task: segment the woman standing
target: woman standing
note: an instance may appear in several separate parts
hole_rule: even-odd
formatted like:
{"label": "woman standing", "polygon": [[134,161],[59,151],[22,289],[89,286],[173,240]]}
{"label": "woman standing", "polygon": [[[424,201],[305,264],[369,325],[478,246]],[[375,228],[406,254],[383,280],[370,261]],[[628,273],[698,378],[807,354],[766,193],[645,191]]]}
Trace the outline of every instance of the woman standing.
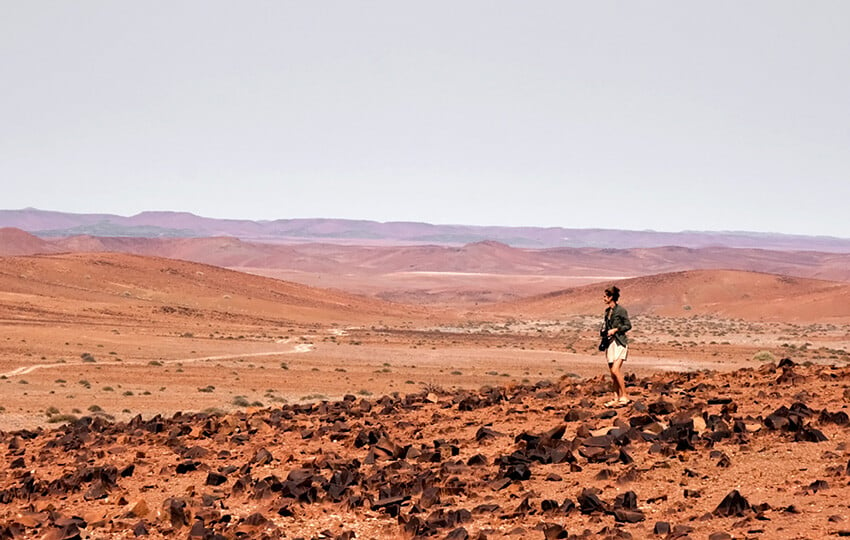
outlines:
{"label": "woman standing", "polygon": [[625,383],[621,369],[623,363],[626,359],[628,354],[628,339],[626,334],[632,327],[626,309],[618,304],[620,293],[619,287],[613,286],[604,291],[604,300],[607,306],[604,314],[603,341],[607,338],[607,346],[605,350],[612,381],[612,387],[615,394],[615,399],[604,404],[607,407],[627,405],[630,401],[626,393]]}

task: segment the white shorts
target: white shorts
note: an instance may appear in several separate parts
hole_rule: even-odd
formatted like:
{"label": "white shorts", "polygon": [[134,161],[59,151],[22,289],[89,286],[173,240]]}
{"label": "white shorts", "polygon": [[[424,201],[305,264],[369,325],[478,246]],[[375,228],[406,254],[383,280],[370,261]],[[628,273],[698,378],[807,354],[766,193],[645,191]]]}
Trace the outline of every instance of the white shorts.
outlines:
{"label": "white shorts", "polygon": [[618,360],[625,361],[627,357],[628,353],[628,346],[623,346],[619,344],[616,340],[612,340],[607,349],[606,350],[606,355],[609,365],[611,365]]}

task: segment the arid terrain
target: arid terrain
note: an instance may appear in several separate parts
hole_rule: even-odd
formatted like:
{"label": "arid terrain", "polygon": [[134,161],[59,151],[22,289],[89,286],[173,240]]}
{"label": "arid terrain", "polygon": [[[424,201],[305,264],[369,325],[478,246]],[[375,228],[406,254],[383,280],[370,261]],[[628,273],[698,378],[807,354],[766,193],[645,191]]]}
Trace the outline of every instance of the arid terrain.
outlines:
{"label": "arid terrain", "polygon": [[[817,538],[850,535],[847,403],[850,399],[850,286],[843,254],[711,253],[722,260],[746,259],[797,272],[767,272],[708,262],[707,251],[582,251],[554,254],[485,243],[463,247],[267,246],[230,239],[127,240],[82,238],[47,241],[7,228],[0,244],[0,422],[0,538],[263,538],[591,538]],[[602,288],[616,282],[635,325],[627,368],[633,403],[616,410],[601,406],[609,397],[604,360],[596,350]]]}

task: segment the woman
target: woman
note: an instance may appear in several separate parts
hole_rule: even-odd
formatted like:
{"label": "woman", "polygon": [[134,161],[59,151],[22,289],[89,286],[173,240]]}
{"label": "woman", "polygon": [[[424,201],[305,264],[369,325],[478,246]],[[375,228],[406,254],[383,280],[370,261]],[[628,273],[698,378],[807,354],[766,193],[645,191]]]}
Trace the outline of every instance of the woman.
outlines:
{"label": "woman", "polygon": [[604,404],[607,407],[627,405],[630,401],[626,393],[625,382],[621,371],[622,365],[628,354],[628,340],[626,333],[632,328],[626,309],[618,304],[620,293],[619,287],[613,286],[604,291],[604,300],[607,306],[604,316],[604,325],[602,330],[603,344],[607,341],[607,346],[605,350],[612,381],[612,387],[615,394],[615,399]]}

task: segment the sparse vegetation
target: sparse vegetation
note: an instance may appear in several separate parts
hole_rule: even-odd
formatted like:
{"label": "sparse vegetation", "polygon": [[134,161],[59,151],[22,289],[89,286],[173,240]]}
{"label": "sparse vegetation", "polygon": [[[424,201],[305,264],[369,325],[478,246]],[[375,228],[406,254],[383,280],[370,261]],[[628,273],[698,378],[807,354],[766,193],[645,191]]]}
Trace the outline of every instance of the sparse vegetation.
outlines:
{"label": "sparse vegetation", "polygon": [[235,396],[232,401],[232,405],[239,407],[246,407],[250,406],[250,401],[244,396]]}
{"label": "sparse vegetation", "polygon": [[68,423],[77,421],[78,417],[72,414],[59,414],[51,416],[46,420],[50,423]]}
{"label": "sparse vegetation", "polygon": [[753,355],[753,360],[760,362],[775,362],[775,356],[771,352],[763,350],[758,352]]}

